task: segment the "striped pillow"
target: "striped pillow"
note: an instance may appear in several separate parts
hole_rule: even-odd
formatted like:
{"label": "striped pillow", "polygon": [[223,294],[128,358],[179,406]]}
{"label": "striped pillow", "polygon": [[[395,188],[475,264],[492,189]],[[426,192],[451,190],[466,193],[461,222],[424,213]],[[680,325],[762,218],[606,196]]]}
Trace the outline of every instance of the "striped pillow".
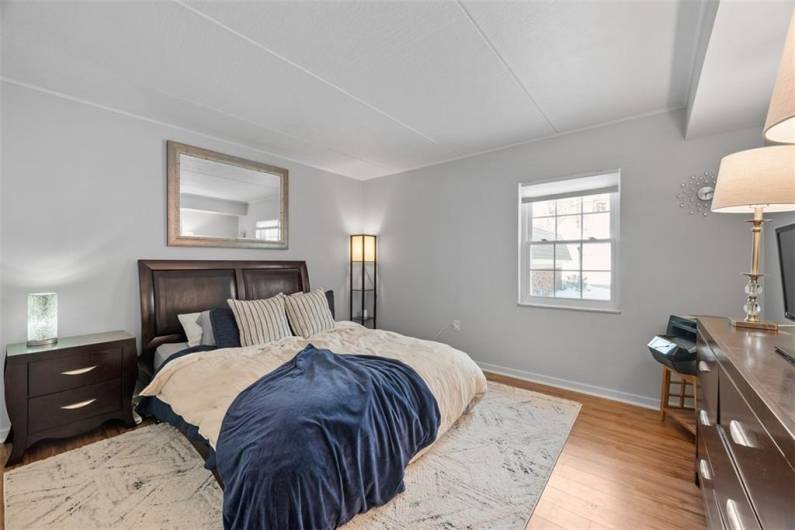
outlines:
{"label": "striped pillow", "polygon": [[330,310],[326,296],[322,289],[317,289],[307,293],[300,292],[285,297],[285,305],[290,324],[297,335],[309,337],[315,334],[335,327],[335,322]]}
{"label": "striped pillow", "polygon": [[246,301],[230,299],[227,302],[233,313],[239,329],[241,346],[251,346],[278,340],[282,338],[291,336],[290,330],[285,311],[284,295],[280,294],[271,298]]}

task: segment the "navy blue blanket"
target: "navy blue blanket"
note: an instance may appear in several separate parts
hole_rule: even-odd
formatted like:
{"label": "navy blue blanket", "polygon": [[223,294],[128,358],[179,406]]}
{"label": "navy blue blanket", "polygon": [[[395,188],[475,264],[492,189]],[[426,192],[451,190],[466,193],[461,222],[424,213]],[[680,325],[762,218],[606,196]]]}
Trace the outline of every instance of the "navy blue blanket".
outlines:
{"label": "navy blue blanket", "polygon": [[403,478],[405,467],[414,455],[434,441],[440,422],[439,408],[427,385],[414,370],[399,361],[369,356],[337,355],[310,345],[289,362],[260,379],[237,396],[224,417],[216,448],[217,469],[224,483],[224,526],[228,529],[316,530],[336,528],[359,513],[385,503],[404,489]]}

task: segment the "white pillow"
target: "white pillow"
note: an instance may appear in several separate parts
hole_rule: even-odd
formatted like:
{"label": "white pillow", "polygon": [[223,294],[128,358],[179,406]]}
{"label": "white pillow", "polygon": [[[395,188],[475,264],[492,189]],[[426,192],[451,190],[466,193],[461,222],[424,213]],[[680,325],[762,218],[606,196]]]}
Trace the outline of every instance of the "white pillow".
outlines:
{"label": "white pillow", "polygon": [[202,328],[198,322],[201,313],[192,313],[186,314],[177,315],[186,336],[189,347],[193,347],[201,344],[202,336]]}
{"label": "white pillow", "polygon": [[285,305],[290,324],[296,334],[306,338],[321,332],[335,328],[335,323],[325,293],[322,289],[316,289],[308,293],[298,292],[285,297]]}

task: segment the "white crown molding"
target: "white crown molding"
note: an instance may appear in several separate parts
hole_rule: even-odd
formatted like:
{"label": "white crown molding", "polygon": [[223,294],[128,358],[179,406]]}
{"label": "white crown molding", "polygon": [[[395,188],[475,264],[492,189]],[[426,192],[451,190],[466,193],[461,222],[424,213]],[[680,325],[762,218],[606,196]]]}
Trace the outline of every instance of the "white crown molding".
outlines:
{"label": "white crown molding", "polygon": [[[431,163],[394,171],[388,174],[371,177],[356,177],[342,174],[321,166],[263,149],[255,145],[232,140],[196,130],[105,105],[22,81],[4,76],[0,76],[0,82],[6,83],[110,112],[151,123],[201,136],[217,141],[237,146],[290,162],[359,181],[365,181],[397,175],[497,152],[535,143],[554,139],[634,120],[640,119],[682,110],[685,107],[679,107],[649,112],[594,125],[518,142],[446,159]],[[384,169],[388,169],[378,164],[328,149],[342,155]],[[242,119],[235,116],[221,112],[224,115],[234,119]]]}
{"label": "white crown molding", "polygon": [[[235,114],[224,111],[212,106],[201,103],[169,93],[152,89],[166,96],[229,118],[238,121],[248,124],[258,129],[265,131],[299,142],[317,147],[321,149],[344,157],[353,160],[387,171],[393,171],[393,169],[384,165],[380,162],[369,160],[334,148],[330,148],[280,130],[265,126],[261,124]],[[307,165],[305,162],[298,162]]]}
{"label": "white crown molding", "polygon": [[684,109],[684,106],[678,106],[634,115],[609,121],[561,132],[554,134],[517,142],[483,150],[468,154],[406,169],[396,173],[363,179],[364,180],[369,180],[397,175],[449,163],[523,146],[576,134],[631,121],[679,111]]}
{"label": "white crown molding", "polygon": [[232,140],[189,128],[145,116],[87,100],[4,76],[0,76],[0,82],[16,86],[88,106],[134,119],[185,132],[257,152],[269,156],[343,177],[358,181],[368,180],[338,173],[326,168],[263,149],[255,145]]}

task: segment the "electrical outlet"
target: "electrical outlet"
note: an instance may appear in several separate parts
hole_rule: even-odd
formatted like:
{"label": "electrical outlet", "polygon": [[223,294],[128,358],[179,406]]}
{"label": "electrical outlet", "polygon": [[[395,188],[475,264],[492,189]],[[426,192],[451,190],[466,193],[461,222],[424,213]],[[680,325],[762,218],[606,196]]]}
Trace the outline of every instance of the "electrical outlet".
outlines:
{"label": "electrical outlet", "polygon": [[457,332],[460,332],[462,328],[462,325],[460,320],[454,320],[452,321],[452,325],[453,329]]}

